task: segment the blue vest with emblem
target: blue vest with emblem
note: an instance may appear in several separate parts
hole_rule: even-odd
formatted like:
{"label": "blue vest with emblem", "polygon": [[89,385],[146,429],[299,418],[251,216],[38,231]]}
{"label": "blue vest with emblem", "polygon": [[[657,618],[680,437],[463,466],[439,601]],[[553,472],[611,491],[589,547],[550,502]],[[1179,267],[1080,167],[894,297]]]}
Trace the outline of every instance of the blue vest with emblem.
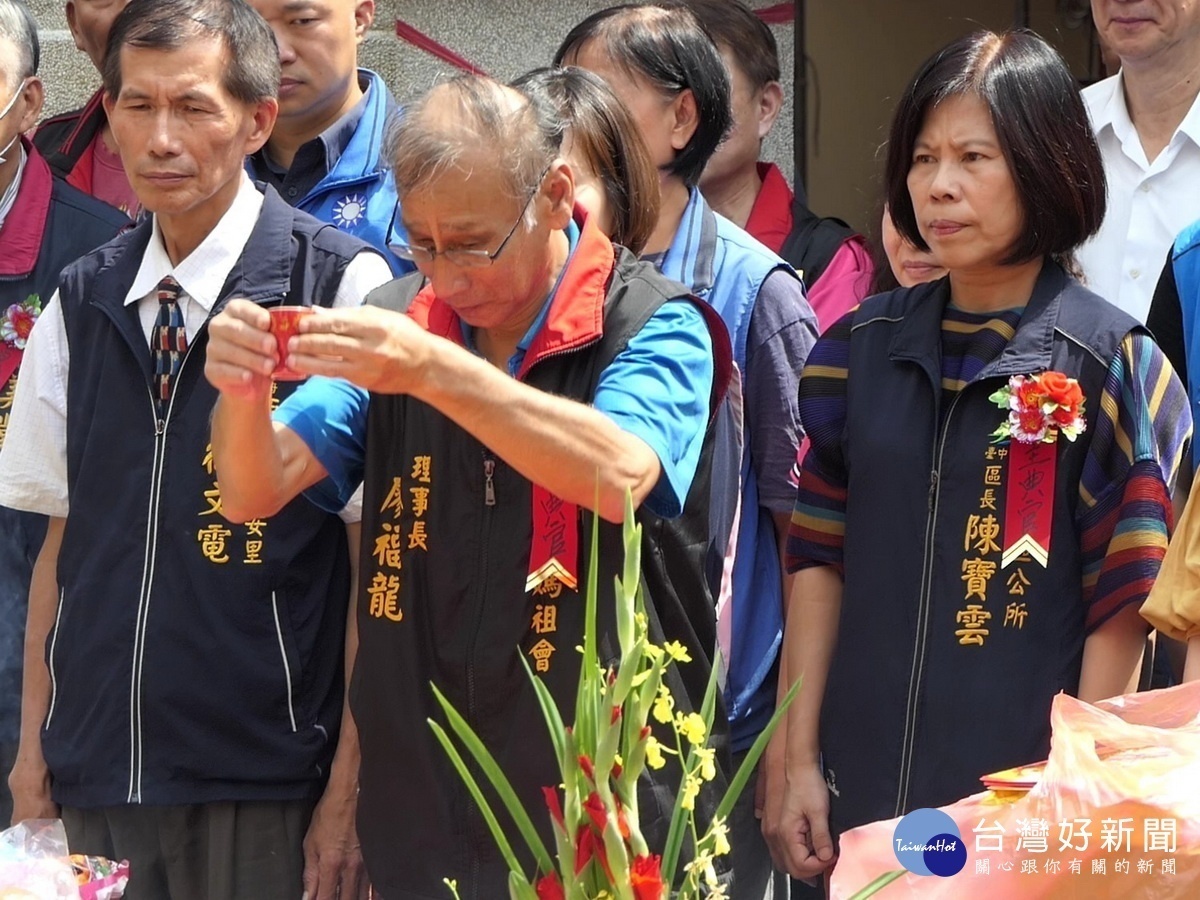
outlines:
{"label": "blue vest with emblem", "polygon": [[[733,572],[732,603],[732,635],[724,694],[731,724],[731,749],[736,752],[747,749],[769,720],[775,705],[775,664],[782,638],[782,590],[780,562],[772,517],[760,505],[747,432],[743,429],[740,467],[741,507]],[[782,259],[708,206],[697,188],[693,188],[679,228],[659,267],[663,274],[683,284],[717,311],[731,335],[734,359],[740,371],[745,372],[750,319],[766,276],[777,270],[792,271]],[[720,457],[739,437],[730,434],[715,448],[713,482],[714,508],[725,506],[718,494],[735,489],[731,466],[722,466]],[[720,477],[723,470],[731,477]]]}
{"label": "blue vest with emblem", "polygon": [[[355,132],[334,166],[322,180],[294,204],[298,208],[368,243],[382,254],[396,276],[414,271],[416,266],[390,252],[389,244],[405,240],[397,213],[398,196],[393,176],[382,154],[389,120],[400,111],[380,75],[365,69],[359,69],[359,75],[366,83],[364,112]],[[254,177],[252,166],[247,160],[247,172]]]}
{"label": "blue vest with emblem", "polygon": [[[332,758],[343,704],[343,640],[350,571],[344,525],[300,497],[267,520],[234,525],[224,518],[209,450],[209,421],[217,393],[203,375],[208,324],[191,337],[166,413],[160,414],[151,392],[152,358],[136,304],[124,304],[151,236],[150,219],[65,269],[60,288],[68,346],[66,455],[70,505],[58,561],[59,605],[46,650],[52,689],[41,740],[57,803],[76,807],[301,799],[318,795]],[[348,264],[366,246],[288,205],[269,187],[254,230],[213,306],[214,315],[231,296],[259,303],[331,304]],[[280,400],[296,384],[277,382]]]}
{"label": "blue vest with emblem", "polygon": [[[1187,358],[1188,393],[1192,406],[1193,419],[1200,421],[1200,366],[1200,349],[1196,346],[1200,337],[1200,219],[1183,230],[1177,237],[1172,249],[1172,264],[1182,316],[1183,332]],[[1200,439],[1192,442],[1192,457],[1194,470],[1200,471]]]}

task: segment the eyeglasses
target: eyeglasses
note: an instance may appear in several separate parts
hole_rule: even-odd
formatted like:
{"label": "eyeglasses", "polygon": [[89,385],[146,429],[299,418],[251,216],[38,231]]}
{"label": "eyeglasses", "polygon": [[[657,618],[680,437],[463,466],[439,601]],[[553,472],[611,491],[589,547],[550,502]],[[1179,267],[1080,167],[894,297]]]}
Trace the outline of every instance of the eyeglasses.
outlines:
{"label": "eyeglasses", "polygon": [[[524,218],[530,204],[537,195],[550,166],[546,167],[540,175],[537,183],[526,200],[518,217],[495,251],[491,252],[485,250],[453,248],[442,250],[399,242],[388,244],[393,253],[420,266],[431,265],[438,256],[457,266],[467,268],[479,268],[491,266],[506,247]],[[395,231],[396,219],[399,208],[399,203],[393,214],[391,231]]]}

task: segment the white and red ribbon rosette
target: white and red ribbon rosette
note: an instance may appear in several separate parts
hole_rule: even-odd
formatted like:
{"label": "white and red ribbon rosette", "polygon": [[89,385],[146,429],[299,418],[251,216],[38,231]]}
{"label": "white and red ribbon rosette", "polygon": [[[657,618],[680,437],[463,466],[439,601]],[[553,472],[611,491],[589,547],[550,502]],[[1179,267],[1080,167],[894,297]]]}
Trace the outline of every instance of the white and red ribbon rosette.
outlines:
{"label": "white and red ribbon rosette", "polygon": [[1051,539],[1056,457],[1055,445],[1060,434],[1072,442],[1086,429],[1083,392],[1077,380],[1056,371],[1048,371],[1035,375],[1017,375],[1010,377],[1006,385],[992,394],[989,399],[1008,414],[992,435],[994,443],[1009,443],[1006,505],[1002,567],[1006,568],[1021,557],[1031,557],[1043,567],[1047,566]]}

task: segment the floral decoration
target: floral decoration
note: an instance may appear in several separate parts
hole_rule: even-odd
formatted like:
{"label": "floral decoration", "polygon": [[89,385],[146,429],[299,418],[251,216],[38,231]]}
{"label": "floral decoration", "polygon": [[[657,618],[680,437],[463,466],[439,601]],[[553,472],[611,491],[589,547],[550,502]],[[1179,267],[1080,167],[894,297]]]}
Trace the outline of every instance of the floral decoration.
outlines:
{"label": "floral decoration", "polygon": [[1035,375],[1017,375],[1010,377],[1006,385],[992,394],[988,399],[1007,412],[1007,417],[992,434],[994,442],[1015,441],[1028,444],[1055,443],[1060,433],[1070,441],[1074,441],[1086,428],[1083,392],[1077,380],[1057,371],[1048,371]]}
{"label": "floral decoration", "polygon": [[[449,727],[430,721],[430,725],[476,802],[509,868],[508,893],[515,900],[688,900],[726,897],[727,885],[718,876],[718,858],[731,853],[727,820],[733,804],[800,683],[793,687],[731,781],[710,821],[699,822],[695,802],[704,784],[717,778],[716,749],[708,745],[716,703],[716,664],[700,711],[679,710],[664,678],[670,667],[691,662],[687,649],[680,642],[651,643],[641,586],[641,526],[634,523],[632,503],[627,495],[624,534],[625,558],[623,575],[616,578],[616,619],[620,656],[615,666],[601,667],[597,650],[597,532],[593,533],[580,678],[572,725],[567,725],[545,685],[526,667],[542,708],[559,766],[561,783],[543,788],[544,802],[552,824],[554,847],[548,850],[492,755],[441,692],[434,688]],[[671,758],[678,763],[681,781],[664,847],[650,847],[640,829],[637,786],[646,769],[662,769]],[[516,828],[507,834],[459,748],[466,750],[502,801]],[[513,849],[513,839],[519,839],[529,851],[535,870],[521,864]],[[448,890],[457,897],[457,884],[447,879]],[[661,726],[657,738],[650,717]]]}
{"label": "floral decoration", "polygon": [[16,350],[23,351],[26,347],[29,335],[42,310],[42,303],[38,294],[31,294],[24,302],[11,304],[4,312],[0,320],[0,339]]}

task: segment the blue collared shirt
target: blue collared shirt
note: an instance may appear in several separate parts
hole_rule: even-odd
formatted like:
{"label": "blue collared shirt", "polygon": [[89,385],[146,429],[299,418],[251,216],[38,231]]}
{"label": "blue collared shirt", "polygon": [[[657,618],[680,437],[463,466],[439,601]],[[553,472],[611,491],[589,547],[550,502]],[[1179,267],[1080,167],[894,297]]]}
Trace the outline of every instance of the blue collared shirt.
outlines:
{"label": "blue collared shirt", "polygon": [[[703,315],[690,302],[669,302],[660,307],[599,377],[592,405],[625,431],[644,441],[657,454],[663,474],[646,501],[652,512],[670,518],[681,512],[697,468],[707,424],[714,373],[712,342]],[[325,509],[340,510],[362,481],[365,461],[365,440],[369,392],[342,380],[314,377],[295,391],[275,412],[274,418],[297,434],[326,469],[329,477],[306,493],[310,500]],[[515,377],[536,334],[543,327],[562,276],[508,362],[508,373]],[[578,227],[567,229],[573,252],[578,240]],[[464,324],[464,338],[469,349],[474,347],[471,329]]]}

